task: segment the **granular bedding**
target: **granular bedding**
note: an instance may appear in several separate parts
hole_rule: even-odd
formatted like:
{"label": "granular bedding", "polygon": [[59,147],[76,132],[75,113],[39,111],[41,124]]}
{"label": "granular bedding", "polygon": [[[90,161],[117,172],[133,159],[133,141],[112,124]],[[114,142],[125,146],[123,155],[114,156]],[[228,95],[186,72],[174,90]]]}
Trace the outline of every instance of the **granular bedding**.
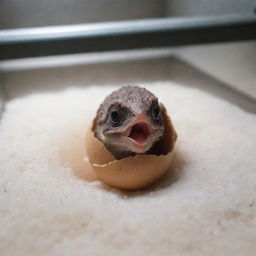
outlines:
{"label": "granular bedding", "polygon": [[[117,87],[109,86],[94,86],[82,88],[70,88],[60,92],[35,94],[9,101],[1,122],[0,133],[0,255],[31,255],[75,255],[234,255],[255,255],[256,243],[256,116],[245,112],[237,107],[204,92],[169,82],[158,82],[150,84],[140,84],[155,93],[166,107],[178,134],[176,152],[171,169],[158,183],[143,191],[131,192],[117,190],[104,185],[91,174],[86,173],[88,165],[84,149],[84,140],[85,132],[103,98]],[[173,179],[173,171],[179,173],[179,179]]]}

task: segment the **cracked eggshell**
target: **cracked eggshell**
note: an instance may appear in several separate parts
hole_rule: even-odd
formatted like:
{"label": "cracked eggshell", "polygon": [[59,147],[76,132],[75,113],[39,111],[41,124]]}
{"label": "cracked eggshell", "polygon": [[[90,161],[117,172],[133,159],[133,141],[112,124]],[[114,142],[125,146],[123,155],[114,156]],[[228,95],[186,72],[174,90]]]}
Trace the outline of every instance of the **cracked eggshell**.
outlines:
{"label": "cracked eggshell", "polygon": [[170,166],[173,155],[175,142],[177,138],[177,136],[171,121],[166,112],[165,106],[161,105],[165,126],[164,136],[154,145],[153,152],[156,154],[140,154],[130,157],[123,158],[117,161],[114,156],[107,150],[103,143],[98,140],[94,135],[94,121],[91,128],[88,130],[86,138],[86,149],[90,164],[100,180],[116,188],[128,190],[135,190],[144,188],[152,184],[161,178]]}

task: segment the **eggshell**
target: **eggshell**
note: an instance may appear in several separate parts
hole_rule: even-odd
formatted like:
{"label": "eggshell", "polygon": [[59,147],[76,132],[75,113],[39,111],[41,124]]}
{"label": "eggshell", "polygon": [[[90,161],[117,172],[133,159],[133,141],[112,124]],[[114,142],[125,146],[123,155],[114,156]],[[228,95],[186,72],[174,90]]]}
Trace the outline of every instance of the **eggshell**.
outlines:
{"label": "eggshell", "polygon": [[174,146],[177,136],[171,121],[166,112],[165,106],[161,105],[163,115],[165,124],[165,129],[163,137],[155,145],[153,149],[154,155],[144,154],[138,154],[134,156],[123,158],[117,161],[115,158],[106,148],[94,135],[95,122],[87,133],[86,140],[86,149],[90,164],[97,175],[99,179],[112,186],[120,189],[133,190],[141,189],[152,184],[161,178],[170,166],[173,155]]}

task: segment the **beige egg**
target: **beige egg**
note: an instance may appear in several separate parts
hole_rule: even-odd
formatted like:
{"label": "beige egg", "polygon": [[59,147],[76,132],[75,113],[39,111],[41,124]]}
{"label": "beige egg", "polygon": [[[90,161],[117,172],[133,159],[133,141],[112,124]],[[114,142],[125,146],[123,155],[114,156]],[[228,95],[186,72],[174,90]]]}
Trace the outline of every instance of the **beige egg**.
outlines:
{"label": "beige egg", "polygon": [[177,135],[174,129],[171,121],[166,112],[165,106],[161,105],[163,115],[165,124],[165,129],[163,137],[155,144],[153,152],[156,154],[141,154],[116,160],[114,156],[107,150],[103,143],[98,140],[94,135],[94,123],[87,133],[86,140],[86,150],[90,164],[100,180],[116,188],[128,190],[135,190],[144,188],[159,180],[170,167],[174,151],[174,147],[177,137]]}

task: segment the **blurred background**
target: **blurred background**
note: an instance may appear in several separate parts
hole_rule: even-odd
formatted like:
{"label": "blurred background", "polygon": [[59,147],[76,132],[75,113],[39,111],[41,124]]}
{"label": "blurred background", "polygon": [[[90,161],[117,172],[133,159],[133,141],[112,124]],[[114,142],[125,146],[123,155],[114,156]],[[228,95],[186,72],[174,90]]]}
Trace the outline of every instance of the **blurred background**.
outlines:
{"label": "blurred background", "polygon": [[242,13],[247,14],[253,12],[255,7],[255,0],[217,0],[213,1],[207,0],[42,0],[1,0],[0,7],[0,28],[3,29],[44,26],[62,25],[84,23],[112,21],[167,17],[180,16],[218,15],[223,14]]}
{"label": "blurred background", "polygon": [[[157,49],[134,50],[103,54],[76,54],[72,56],[33,58],[26,60],[2,60],[0,64],[1,80],[9,98],[15,97],[26,94],[35,90],[41,90],[57,89],[67,86],[112,83],[121,85],[123,83],[136,83],[147,81],[170,80],[185,82],[190,82],[189,71],[195,83],[207,83],[205,77],[215,79],[215,83],[220,83],[241,93],[251,99],[256,99],[255,73],[256,69],[256,40],[245,41],[188,46],[184,47],[168,47]],[[65,25],[102,22],[173,17],[205,16],[237,14],[253,14],[255,6],[255,1],[249,0],[218,0],[212,1],[204,0],[94,0],[8,0],[0,0],[0,30]]]}

